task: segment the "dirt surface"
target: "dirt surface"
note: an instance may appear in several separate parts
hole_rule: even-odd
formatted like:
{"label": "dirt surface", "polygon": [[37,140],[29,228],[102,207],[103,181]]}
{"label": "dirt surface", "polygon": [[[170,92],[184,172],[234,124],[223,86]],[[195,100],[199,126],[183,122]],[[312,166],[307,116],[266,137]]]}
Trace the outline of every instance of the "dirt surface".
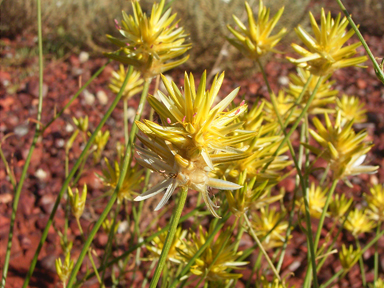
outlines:
{"label": "dirt surface", "polygon": [[[95,128],[111,103],[114,95],[107,87],[111,73],[119,64],[111,63],[72,104],[45,132],[36,145],[21,194],[17,214],[7,286],[17,288],[21,286],[58,193],[65,178],[65,144],[71,135],[74,126],[71,118],[88,115],[91,132]],[[38,58],[33,54],[24,59],[15,58],[21,47],[35,47],[35,37],[19,37],[15,40],[1,39],[4,44],[0,56],[3,62],[13,64],[0,67],[0,138],[2,150],[16,178],[19,179],[33,138],[38,100]],[[356,127],[356,129],[368,129],[370,139],[375,145],[367,157],[369,164],[381,166],[376,175],[363,175],[353,179],[354,188],[348,188],[341,183],[337,190],[362,202],[362,193],[367,192],[370,183],[384,183],[384,87],[376,78],[371,63],[367,61],[368,69],[349,68],[338,71],[332,76],[340,93],[358,96],[366,105],[368,112],[368,123]],[[65,105],[78,89],[80,83],[85,83],[107,60],[101,57],[82,62],[78,55],[70,54],[65,59],[53,60],[47,56],[44,65],[44,98],[42,123],[46,123]],[[59,287],[54,262],[62,253],[56,229],[61,230],[64,225],[64,208],[60,205],[55,218],[55,228],[51,227],[46,241],[39,256],[37,266],[30,287]],[[288,247],[282,270],[289,283],[299,288],[305,275],[307,245],[305,237],[297,227]],[[219,95],[224,96],[238,86],[242,86],[239,95],[244,95],[248,103],[253,103],[257,97],[266,97],[267,93],[260,72],[242,80],[237,77],[242,71],[228,71]],[[3,164],[0,160],[0,267],[2,267],[6,248],[13,197],[12,187]],[[120,102],[102,131],[110,128],[111,138],[102,156],[114,159],[116,141],[124,141],[123,126],[123,106]],[[274,91],[286,86],[288,74],[295,71],[294,66],[285,61],[283,55],[278,55],[265,67]],[[90,158],[85,172],[80,178],[79,184],[87,183],[89,188],[89,199],[95,199],[106,191],[94,172],[100,173],[101,165],[93,165]],[[102,211],[107,199],[88,205],[81,222],[86,234]],[[140,287],[143,277],[151,262],[144,262],[133,278],[133,267],[126,274],[123,287]],[[323,283],[341,268],[336,254],[327,260],[319,275],[319,281]],[[334,287],[362,287],[359,268],[356,264],[347,277]],[[69,237],[75,241],[72,253],[74,259],[81,252],[81,237],[75,222],[72,217],[69,224]],[[368,35],[364,35],[374,54],[380,57],[384,56],[384,39]],[[139,225],[143,228],[148,227],[156,215],[152,210],[157,199],[145,202],[145,217]],[[373,247],[364,254],[368,282],[373,281]],[[95,237],[94,248],[98,254],[102,256],[108,236],[102,231]],[[82,144],[77,140],[69,154],[70,169],[82,151]],[[286,204],[291,198],[295,182],[292,176],[278,185],[287,189]],[[152,230],[157,230],[156,226],[163,227],[170,219],[173,203]],[[116,249],[116,255],[127,249],[129,240],[125,238],[123,233]],[[340,234],[338,243],[353,243],[353,237],[344,231]],[[169,73],[179,85],[183,84],[183,71],[179,70]],[[196,197],[191,195],[188,200],[186,211],[190,211],[195,207]],[[252,245],[252,240],[246,235],[239,248],[244,249]],[[370,233],[360,238],[362,246],[373,238],[374,234]],[[136,108],[138,104],[138,95],[129,101],[129,107]],[[250,264],[242,273],[247,280],[253,268]],[[384,239],[379,240],[379,250],[384,256]],[[98,287],[94,280],[90,280],[83,287]],[[119,215],[123,219],[131,210],[129,206]],[[325,228],[329,228],[333,221],[327,218]],[[246,282],[241,279],[237,287],[244,287]],[[383,255],[380,260],[383,274],[384,260]],[[253,264],[256,258],[254,254],[249,260]],[[85,272],[87,260],[80,271]],[[146,106],[144,118],[150,111]],[[126,229],[134,229],[131,222]],[[154,80],[149,91],[154,90]],[[187,220],[184,226],[190,225]]]}

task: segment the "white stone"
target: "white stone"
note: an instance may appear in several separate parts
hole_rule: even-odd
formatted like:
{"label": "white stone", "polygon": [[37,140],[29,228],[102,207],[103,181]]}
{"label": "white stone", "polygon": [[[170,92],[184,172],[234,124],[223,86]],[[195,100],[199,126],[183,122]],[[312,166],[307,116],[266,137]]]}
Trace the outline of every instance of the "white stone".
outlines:
{"label": "white stone", "polygon": [[136,115],[136,110],[130,107],[129,107],[127,111],[127,118],[128,118],[127,120],[131,123],[133,123],[134,119]]}
{"label": "white stone", "polygon": [[74,131],[74,127],[69,123],[67,123],[65,127],[65,131],[69,133]]}
{"label": "white stone", "polygon": [[124,220],[125,221],[122,221],[119,225],[117,229],[117,233],[120,234],[125,232],[128,231],[129,226],[128,221]]}
{"label": "white stone", "polygon": [[108,102],[108,97],[105,91],[101,90],[99,90],[96,95],[97,98],[101,105],[106,105]]}
{"label": "white stone", "polygon": [[88,53],[84,51],[82,51],[81,53],[80,51],[79,58],[80,63],[84,63],[89,60],[89,53]]}
{"label": "white stone", "polygon": [[286,76],[281,76],[278,78],[278,82],[280,85],[284,85],[284,86],[289,84],[289,78]]}
{"label": "white stone", "polygon": [[21,137],[25,136],[28,132],[29,130],[28,125],[22,124],[24,125],[20,125],[14,128],[14,132],[17,136]]}
{"label": "white stone", "polygon": [[47,176],[47,171],[46,173],[43,169],[39,168],[35,173],[34,176],[40,180],[40,181],[44,180]]}
{"label": "white stone", "polygon": [[84,90],[83,93],[84,99],[86,104],[89,105],[93,105],[95,101],[95,96],[87,90]]}

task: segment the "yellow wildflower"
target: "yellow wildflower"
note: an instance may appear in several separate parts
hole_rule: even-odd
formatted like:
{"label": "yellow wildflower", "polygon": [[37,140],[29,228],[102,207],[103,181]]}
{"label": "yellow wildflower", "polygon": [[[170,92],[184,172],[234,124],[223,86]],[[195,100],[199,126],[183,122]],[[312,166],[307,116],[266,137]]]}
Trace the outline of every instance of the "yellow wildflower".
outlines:
{"label": "yellow wildflower", "polygon": [[[114,44],[121,48],[116,52],[110,53],[104,53],[107,57],[118,61],[124,64],[132,65],[141,72],[144,78],[150,78],[182,64],[188,60],[188,56],[178,60],[174,60],[191,48],[191,44],[183,44],[186,36],[182,27],[178,27],[178,21],[174,22],[176,14],[171,15],[171,8],[163,13],[165,0],[161,0],[159,4],[155,3],[153,5],[151,15],[147,16],[142,10],[138,1],[132,2],[133,14],[128,16],[123,10],[123,19],[120,26],[117,20],[115,20],[116,27],[125,38],[121,40],[107,34],[108,39]],[[121,51],[123,55],[118,55]]]}
{"label": "yellow wildflower", "polygon": [[354,250],[352,245],[350,245],[348,249],[346,247],[343,243],[342,245],[342,249],[339,253],[339,255],[340,261],[342,266],[346,272],[348,271],[356,264],[360,257],[360,249]]}
{"label": "yellow wildflower", "polygon": [[[134,95],[137,94],[142,91],[143,87],[142,85],[144,81],[144,80],[140,78],[140,74],[138,71],[134,70],[133,71],[129,78],[122,96],[122,98],[126,100],[130,98]],[[121,63],[119,66],[119,70],[117,71],[113,71],[109,86],[109,87],[114,93],[118,93],[119,92],[124,81],[126,76],[126,70],[125,70],[123,65]]]}
{"label": "yellow wildflower", "polygon": [[370,221],[366,212],[366,211],[358,209],[354,209],[354,210],[350,212],[345,223],[344,227],[348,230],[356,237],[360,234],[369,232],[377,225],[372,221]]}
{"label": "yellow wildflower", "polygon": [[357,97],[352,96],[348,96],[344,93],[341,98],[341,99],[336,98],[336,111],[340,111],[341,115],[343,119],[343,123],[345,124],[353,119],[355,124],[356,123],[362,123],[366,122],[367,118],[366,114],[367,110],[363,108],[365,107],[364,103],[361,103]]}
{"label": "yellow wildflower", "polygon": [[255,21],[252,10],[247,1],[245,2],[245,6],[248,17],[248,28],[233,14],[233,18],[240,30],[241,31],[237,31],[229,25],[226,26],[235,37],[235,39],[227,38],[227,40],[247,57],[256,60],[269,51],[277,53],[280,52],[272,48],[282,39],[286,32],[286,28],[282,28],[277,34],[270,36],[274,28],[284,11],[284,7],[279,10],[275,16],[270,19],[270,9],[265,7],[262,0],[259,1],[258,19]]}
{"label": "yellow wildflower", "polygon": [[341,197],[339,194],[335,195],[333,200],[330,203],[329,208],[331,216],[337,219],[338,220],[342,219],[345,213],[347,212],[353,201],[353,199],[351,198],[347,199],[345,195],[341,193]]}
{"label": "yellow wildflower", "polygon": [[68,188],[68,192],[70,207],[71,205],[72,214],[78,219],[80,218],[84,210],[86,200],[87,192],[87,187],[85,183],[84,185],[81,197],[79,196],[79,192],[77,188],[76,189],[74,194],[72,190],[69,186]]}
{"label": "yellow wildflower", "polygon": [[[309,208],[310,216],[314,218],[319,219],[323,211],[323,208],[325,204],[327,196],[328,189],[329,188],[323,189],[319,186],[315,186],[315,184],[311,182],[311,185],[308,191],[309,204]],[[302,200],[297,202],[303,214],[305,211],[304,199],[300,199]]]}
{"label": "yellow wildflower", "polygon": [[355,66],[367,60],[366,56],[351,58],[357,53],[356,48],[360,46],[361,42],[356,43],[348,46],[342,47],[345,43],[354,33],[353,28],[347,32],[344,31],[348,25],[348,21],[345,16],[341,21],[341,15],[339,14],[336,19],[331,18],[331,13],[325,14],[324,9],[321,10],[321,24],[320,28],[311,12],[309,14],[312,27],[315,37],[313,37],[299,25],[295,30],[296,33],[308,49],[306,49],[296,44],[292,44],[293,49],[304,58],[296,59],[287,56],[287,59],[297,66],[308,70],[315,75],[324,76],[329,74],[338,69],[350,66]]}
{"label": "yellow wildflower", "polygon": [[[235,249],[236,242],[231,241],[231,235],[232,233],[230,229],[226,229],[220,234],[216,240],[211,242],[201,255],[196,259],[190,270],[191,273],[197,276],[202,277],[208,281],[223,281],[231,279],[237,279],[242,277],[242,274],[228,272],[227,269],[239,269],[239,267],[248,264],[248,262],[240,262],[235,260],[243,253],[241,252],[236,252]],[[185,250],[177,249],[185,262],[189,261],[205,243],[208,236],[212,233],[213,225],[211,225],[208,232],[204,232],[201,224],[199,227],[199,235],[191,231],[189,237],[189,241],[184,242]]]}
{"label": "yellow wildflower", "polygon": [[376,221],[384,221],[384,186],[379,184],[378,184],[376,185],[375,185],[370,189],[371,195],[367,195],[367,194],[364,195],[366,200],[368,204],[368,212],[371,218]]}

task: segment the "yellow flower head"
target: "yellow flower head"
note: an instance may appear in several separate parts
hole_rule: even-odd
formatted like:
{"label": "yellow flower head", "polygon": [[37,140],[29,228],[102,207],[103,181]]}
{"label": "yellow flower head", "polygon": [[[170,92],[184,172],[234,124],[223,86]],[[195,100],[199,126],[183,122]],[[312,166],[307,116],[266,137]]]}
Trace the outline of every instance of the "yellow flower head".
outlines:
{"label": "yellow flower head", "polygon": [[[237,269],[241,266],[248,264],[248,262],[240,262],[235,260],[243,253],[241,252],[236,252],[235,248],[236,242],[231,240],[232,233],[230,229],[222,231],[216,240],[211,242],[201,255],[196,259],[193,266],[191,267],[190,272],[195,275],[201,277],[205,277],[205,280],[210,281],[224,281],[232,279],[237,279],[242,277],[242,274],[228,272],[229,269]],[[185,249],[176,249],[179,251],[180,255],[185,262],[189,262],[189,261],[205,243],[207,238],[212,232],[214,228],[212,224],[208,232],[204,232],[201,224],[199,227],[199,235],[191,231],[189,237],[189,241],[184,242]]]}
{"label": "yellow flower head", "polygon": [[[308,191],[309,204],[309,208],[310,216],[314,218],[319,219],[323,211],[323,208],[325,204],[327,196],[328,189],[329,188],[323,189],[319,186],[315,186],[315,184],[311,182],[311,185]],[[305,211],[304,199],[300,199],[302,200],[297,202],[303,214]]]}
{"label": "yellow flower head", "polygon": [[[108,130],[103,133],[101,130],[99,130],[94,140],[94,148],[93,159],[94,163],[98,163],[100,161],[101,157],[101,155],[105,147],[108,142],[110,136],[110,132]],[[93,134],[88,131],[88,136],[90,136]]]}
{"label": "yellow flower head", "polygon": [[[144,81],[144,80],[140,78],[140,74],[138,71],[134,70],[133,71],[129,78],[122,96],[122,98],[126,100],[137,94],[142,91],[143,87],[142,85]],[[117,71],[113,71],[109,86],[109,87],[114,93],[118,93],[120,90],[122,86],[126,76],[126,70],[125,70],[123,65],[121,63],[119,66],[119,70]]]}
{"label": "yellow flower head", "polygon": [[86,133],[88,129],[88,124],[89,120],[87,115],[83,118],[78,118],[78,119],[74,117],[72,119],[78,130],[82,131],[82,132]]}
{"label": "yellow flower head", "polygon": [[368,204],[368,212],[372,219],[376,221],[384,221],[384,186],[379,184],[378,184],[376,185],[375,185],[370,189],[371,195],[367,195],[367,194],[364,195],[366,200]]}
{"label": "yellow flower head", "polygon": [[377,279],[374,283],[370,284],[368,284],[368,287],[371,288],[384,288],[384,280],[382,279]]}
{"label": "yellow flower head", "polygon": [[[168,253],[167,259],[175,263],[181,263],[181,258],[178,249],[183,250],[187,249],[186,248],[185,243],[181,240],[185,238],[187,234],[187,230],[183,230],[180,226],[176,231],[176,233],[170,249]],[[165,231],[158,236],[157,236],[151,241],[151,245],[146,245],[146,248],[151,252],[152,258],[156,259],[160,257],[161,253],[166,242],[167,232],[168,231]]]}
{"label": "yellow flower head", "polygon": [[73,268],[74,262],[70,257],[70,252],[68,252],[65,257],[64,264],[61,260],[61,258],[57,258],[55,262],[56,270],[57,273],[60,279],[63,283],[66,283],[67,279],[68,279]]}
{"label": "yellow flower head", "polygon": [[[295,121],[300,114],[300,111],[295,104],[295,98],[288,94],[287,94],[282,90],[280,90],[276,98],[277,110],[283,122],[287,119],[293,108],[293,113],[289,119],[289,123],[295,122]],[[273,107],[273,103],[267,100],[263,100],[265,103],[264,111],[266,120],[273,123],[278,123],[278,118]]]}
{"label": "yellow flower head", "polygon": [[353,199],[351,198],[347,199],[345,195],[346,194],[341,194],[341,197],[338,193],[331,202],[329,206],[329,208],[331,216],[339,220],[341,220],[350,207],[353,201]]}
{"label": "yellow flower head", "polygon": [[85,183],[84,185],[81,197],[79,196],[79,192],[77,188],[76,189],[74,194],[72,190],[69,186],[68,189],[69,203],[70,203],[72,214],[78,219],[81,217],[84,210],[87,194],[87,187]]}
{"label": "yellow flower head", "polygon": [[240,217],[252,207],[259,209],[264,206],[279,200],[285,195],[280,194],[273,196],[269,196],[269,190],[265,189],[268,183],[268,179],[259,185],[255,185],[256,177],[254,177],[248,182],[246,182],[248,178],[247,175],[247,171],[245,171],[239,175],[239,179],[238,184],[243,187],[233,192],[231,191],[225,191],[230,211],[236,216]]}
{"label": "yellow flower head", "polygon": [[284,282],[286,281],[282,280],[281,281],[275,278],[271,281],[268,281],[266,277],[263,275],[262,275],[260,280],[261,280],[258,286],[256,287],[261,288],[286,288],[291,287],[289,288],[294,288],[294,286],[289,286]]}
{"label": "yellow flower head", "polygon": [[[356,134],[352,128],[353,120],[349,122],[344,126],[342,124],[342,120],[340,112],[338,111],[335,124],[333,126],[327,114],[325,114],[325,128],[318,118],[313,118],[313,123],[315,126],[317,131],[310,129],[310,133],[315,140],[321,145],[323,149],[316,148],[304,143],[302,144],[307,147],[317,155],[321,157],[329,163],[334,179],[342,179],[348,176],[364,173],[376,173],[379,166],[365,166],[361,165],[364,161],[366,157],[366,153],[371,149],[372,145],[363,141],[367,134],[366,130]],[[348,181],[346,183],[351,185]]]}
{"label": "yellow flower head", "polygon": [[284,10],[284,7],[279,10],[275,16],[270,19],[270,9],[265,7],[261,0],[259,2],[258,18],[257,21],[254,19],[251,7],[245,2],[246,11],[248,16],[248,28],[233,14],[233,18],[240,30],[241,31],[237,31],[229,25],[226,26],[235,37],[235,39],[227,38],[227,40],[247,57],[256,60],[266,53],[270,51],[277,53],[280,52],[272,48],[282,39],[286,32],[286,28],[282,28],[277,34],[270,36],[273,30]]}
{"label": "yellow flower head", "polygon": [[336,111],[340,111],[344,124],[352,120],[353,119],[355,124],[356,123],[362,123],[366,122],[367,118],[366,114],[367,110],[363,108],[365,105],[359,101],[358,97],[350,96],[343,94],[340,100],[338,97],[336,100]]}
{"label": "yellow flower head", "polygon": [[[330,74],[322,79],[318,88],[316,95],[311,103],[309,108],[308,113],[314,114],[318,114],[328,112],[332,112],[332,110],[325,107],[330,104],[334,102],[339,91],[331,89],[335,81],[328,81],[331,76]],[[287,93],[294,98],[294,102],[298,102],[297,101],[300,95],[311,74],[310,72],[302,68],[297,68],[297,75],[293,74],[288,75],[290,79],[289,88],[287,91]],[[299,104],[301,108],[304,108],[313,92],[319,79],[319,76],[313,76]]]}
{"label": "yellow flower head", "polygon": [[[122,184],[118,192],[117,197],[118,201],[121,203],[124,199],[130,201],[134,199],[132,198],[138,194],[135,190],[139,189],[140,185],[143,180],[143,170],[139,169],[138,165],[136,165],[129,169],[126,174]],[[115,189],[118,183],[120,175],[121,167],[118,161],[114,161],[114,168],[110,164],[107,158],[105,158],[106,169],[103,170],[103,175],[97,175],[102,181],[105,186],[109,186],[111,189]]]}
{"label": "yellow flower head", "polygon": [[254,132],[241,130],[243,123],[234,121],[247,109],[247,105],[242,103],[240,106],[228,111],[224,111],[237,95],[238,89],[233,91],[215,106],[211,108],[218,93],[224,78],[224,74],[215,77],[211,89],[206,91],[206,77],[205,72],[200,81],[199,87],[196,92],[193,75],[185,76],[183,94],[174,83],[170,83],[166,78],[162,77],[169,96],[159,92],[161,102],[151,95],[148,100],[161,119],[161,125],[147,120],[143,123],[137,122],[139,129],[149,137],[138,137],[151,151],[137,147],[138,155],[138,162],[142,165],[165,176],[165,180],[134,200],[139,201],[143,200],[159,193],[166,189],[164,197],[155,210],[159,210],[167,201],[177,187],[182,186],[201,192],[204,200],[210,210],[215,217],[219,217],[213,208],[217,207],[208,196],[207,188],[211,187],[224,190],[231,190],[240,189],[239,185],[226,181],[213,178],[208,174],[215,169],[213,165],[217,165],[246,158],[249,154],[235,148],[241,143],[250,139],[255,136]]}
{"label": "yellow flower head", "polygon": [[342,245],[342,249],[339,253],[339,256],[341,264],[345,271],[348,271],[356,264],[360,257],[360,249],[354,250],[352,245],[350,245],[348,249],[346,247],[343,243]]}
{"label": "yellow flower head", "polygon": [[[107,218],[103,221],[102,226],[102,227],[105,233],[108,234],[110,233],[112,228],[113,220],[107,219]],[[121,222],[120,223],[120,219],[114,226],[114,229],[113,234],[117,234],[116,233]]]}
{"label": "yellow flower head", "polygon": [[[125,38],[121,40],[107,34],[108,39],[114,44],[121,48],[116,52],[110,53],[104,53],[107,57],[118,61],[124,64],[132,65],[141,72],[144,78],[148,78],[153,77],[186,62],[189,56],[183,58],[178,60],[171,61],[183,54],[192,46],[189,44],[183,44],[186,36],[182,27],[178,27],[178,21],[174,22],[176,14],[171,15],[171,8],[162,14],[164,8],[165,0],[161,0],[159,4],[155,3],[153,5],[151,15],[147,16],[142,10],[138,2],[132,2],[133,14],[128,16],[123,10],[123,19],[120,26],[117,20],[115,20],[117,29]],[[119,55],[120,51],[124,55]]]}
{"label": "yellow flower head", "polygon": [[307,32],[300,25],[295,29],[296,33],[307,48],[306,49],[296,44],[292,44],[293,49],[304,58],[296,59],[287,56],[288,60],[299,67],[305,68],[315,75],[324,76],[329,74],[338,69],[350,66],[355,66],[367,60],[366,56],[351,58],[357,53],[356,48],[360,46],[360,42],[347,46],[343,47],[344,43],[355,33],[352,29],[347,32],[345,30],[348,25],[348,21],[345,16],[341,21],[341,15],[339,14],[336,19],[331,18],[331,13],[325,14],[324,9],[321,10],[321,24],[320,28],[311,12],[309,14],[312,27],[315,37],[313,37]]}
{"label": "yellow flower head", "polygon": [[352,233],[354,237],[357,237],[359,234],[364,233],[370,232],[376,225],[373,221],[370,221],[366,211],[358,209],[354,209],[354,210],[350,212],[345,223],[344,227]]}
{"label": "yellow flower head", "polygon": [[282,221],[285,215],[282,211],[277,211],[274,207],[270,209],[268,207],[260,209],[260,214],[254,214],[251,222],[256,234],[260,238],[265,238],[262,243],[264,248],[268,249],[282,246],[284,244],[286,232],[288,228],[288,221]]}

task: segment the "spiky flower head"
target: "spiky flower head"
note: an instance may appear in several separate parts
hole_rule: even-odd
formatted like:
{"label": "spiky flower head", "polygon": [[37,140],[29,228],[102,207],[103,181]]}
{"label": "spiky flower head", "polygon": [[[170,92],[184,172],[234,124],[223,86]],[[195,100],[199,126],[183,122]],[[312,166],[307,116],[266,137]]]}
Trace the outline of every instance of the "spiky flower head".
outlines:
{"label": "spiky flower head", "polygon": [[[100,130],[99,130],[94,140],[93,151],[94,149],[93,155],[93,159],[94,163],[98,163],[100,161],[101,157],[101,155],[105,147],[108,142],[110,135],[110,133],[107,129],[104,133]],[[93,134],[88,131],[88,136],[90,136]]]}
{"label": "spiky flower head", "polygon": [[[139,169],[139,165],[135,165],[135,166],[127,170],[127,171],[117,195],[117,199],[120,204],[124,200],[132,201],[134,197],[139,194],[135,191],[139,189],[140,185],[143,180],[143,169]],[[107,168],[102,170],[103,175],[96,175],[100,178],[104,185],[109,187],[113,190],[117,187],[118,181],[120,177],[121,166],[122,162],[114,161],[114,165],[112,166],[107,158],[104,158],[106,167]]]}
{"label": "spiky flower head", "polygon": [[226,197],[230,210],[235,216],[240,217],[249,210],[249,208],[253,207],[258,209],[283,198],[283,194],[273,195],[275,196],[270,196],[269,190],[264,188],[268,185],[268,180],[264,181],[261,185],[255,185],[256,177],[254,177],[247,183],[247,171],[245,171],[239,175],[238,184],[243,187],[239,189],[234,191],[225,191]]}
{"label": "spiky flower head", "polygon": [[335,195],[333,200],[330,202],[329,209],[331,216],[339,220],[343,219],[343,218],[345,214],[349,209],[353,201],[353,199],[351,198],[347,199],[344,193],[340,195],[338,194],[336,195]]}
{"label": "spiky flower head", "polygon": [[[132,73],[129,78],[124,90],[122,97],[125,101],[126,100],[137,94],[143,90],[143,85],[144,80],[140,78],[140,74],[137,70],[133,70]],[[127,72],[122,64],[120,64],[118,70],[112,72],[112,75],[109,86],[108,86],[114,93],[118,93],[120,90],[126,77]]]}
{"label": "spiky flower head", "polygon": [[186,36],[182,27],[178,27],[178,21],[175,22],[176,14],[171,14],[171,8],[163,13],[165,0],[161,0],[159,4],[154,3],[152,7],[152,11],[150,16],[143,12],[139,2],[132,2],[133,11],[133,15],[127,15],[124,11],[122,12],[123,18],[121,25],[115,20],[117,28],[125,39],[121,40],[107,34],[108,39],[114,44],[120,47],[117,52],[109,53],[104,53],[108,58],[116,60],[124,64],[132,65],[141,72],[144,78],[150,78],[178,66],[187,61],[188,56],[178,60],[174,60],[191,48],[191,44],[183,44]]}
{"label": "spiky flower head", "polygon": [[368,212],[371,218],[376,221],[384,221],[384,186],[380,184],[377,184],[370,188],[371,195],[367,195],[367,194],[364,195],[366,200],[368,204]]}
{"label": "spiky flower head", "polygon": [[[328,81],[331,76],[330,74],[323,78],[322,77],[320,84],[316,93],[312,101],[308,110],[308,113],[313,114],[318,114],[328,112],[332,112],[332,109],[326,108],[329,104],[334,104],[338,90],[332,90],[332,86],[336,81]],[[293,73],[289,75],[290,80],[289,87],[287,93],[294,98],[294,102],[298,102],[297,101],[300,95],[311,74],[310,72],[302,68],[297,68],[297,75]],[[298,104],[301,109],[306,105],[310,97],[314,91],[320,76],[313,76],[301,100]]]}
{"label": "spiky flower head", "polygon": [[[292,114],[289,120],[289,124],[290,123],[294,122],[300,114],[300,110],[295,104],[295,98],[290,95],[285,93],[284,90],[280,90],[276,98],[275,96],[276,102],[277,110],[283,122],[287,119],[292,110],[293,110]],[[278,123],[278,118],[274,108],[272,102],[264,99],[265,104],[264,111],[266,120],[273,123]]]}
{"label": "spiky flower head", "polygon": [[86,133],[88,129],[88,124],[89,122],[87,114],[86,116],[82,118],[83,117],[77,118],[73,117],[72,119],[74,123],[78,130],[83,131],[81,132]]}
{"label": "spiky flower head", "polygon": [[270,20],[270,9],[265,7],[263,1],[259,0],[259,4],[258,17],[257,22],[254,18],[252,10],[247,1],[245,2],[245,6],[248,17],[248,28],[233,14],[233,18],[236,24],[241,30],[237,31],[228,24],[227,27],[235,37],[234,39],[228,38],[226,39],[247,57],[256,60],[268,52],[280,53],[273,48],[281,39],[286,34],[286,29],[282,28],[277,34],[271,36],[272,31],[283,13],[285,7],[282,7]]}
{"label": "spiky flower head", "polygon": [[378,279],[374,282],[369,284],[368,285],[369,288],[384,288],[384,280],[380,278]]}
{"label": "spiky flower head", "polygon": [[310,129],[309,131],[313,138],[321,145],[323,149],[320,149],[304,143],[302,144],[308,148],[314,153],[327,161],[333,174],[334,179],[341,179],[345,180],[347,184],[351,185],[345,177],[353,175],[357,175],[363,173],[367,173],[371,174],[377,172],[378,166],[365,166],[361,165],[364,161],[367,153],[371,148],[372,144],[363,141],[367,134],[366,130],[357,133],[352,129],[353,119],[344,126],[342,124],[342,118],[340,112],[338,112],[336,118],[335,124],[333,126],[327,114],[325,114],[325,128],[318,118],[313,118],[313,123],[315,126],[317,131]]}
{"label": "spiky flower head", "polygon": [[[228,269],[239,269],[239,267],[248,264],[248,262],[242,262],[236,261],[238,257],[242,255],[242,251],[235,252],[236,242],[231,240],[232,231],[228,228],[221,233],[216,240],[211,242],[201,255],[197,258],[191,267],[190,272],[195,275],[201,277],[205,277],[205,281],[219,281],[223,282],[227,280],[241,278],[243,274],[235,273],[230,273]],[[204,232],[202,226],[200,225],[198,235],[192,231],[189,233],[188,241],[183,241],[186,249],[177,249],[180,255],[185,262],[189,262],[189,261],[205,243],[210,234],[212,234],[215,225],[210,225],[209,232]]]}
{"label": "spiky flower head", "polygon": [[263,274],[260,278],[260,282],[258,286],[256,287],[261,288],[286,288],[291,287],[289,288],[294,288],[294,286],[288,286],[285,282],[284,280],[280,280],[276,278],[275,277],[272,281],[268,281],[266,277]]}
{"label": "spiky flower head", "polygon": [[55,262],[56,271],[60,279],[63,283],[66,283],[67,279],[68,279],[73,268],[74,262],[70,257],[70,252],[68,252],[65,257],[64,264],[61,260],[61,258],[57,258]]}
{"label": "spiky flower head", "polygon": [[[181,263],[181,258],[178,250],[186,250],[185,244],[182,240],[187,236],[187,230],[183,230],[180,226],[176,231],[171,247],[168,253],[167,259],[172,262],[177,263]],[[167,231],[164,232],[157,236],[151,241],[151,245],[146,245],[146,247],[151,253],[151,259],[158,259],[160,256],[164,246],[166,242],[167,235]]]}
{"label": "spiky flower head", "polygon": [[74,193],[70,187],[68,187],[68,191],[69,201],[71,208],[72,214],[78,219],[81,217],[84,210],[87,194],[87,186],[85,183],[84,185],[81,197],[79,196],[79,192],[77,188],[76,189]]}
{"label": "spiky flower head", "polygon": [[139,129],[149,137],[138,137],[150,151],[138,147],[138,162],[142,165],[165,176],[165,180],[138,197],[134,200],[140,201],[166,190],[164,197],[155,210],[160,209],[167,201],[177,187],[182,186],[201,192],[204,200],[210,210],[215,217],[219,217],[213,208],[217,207],[208,196],[207,188],[211,187],[224,190],[240,189],[239,185],[226,181],[210,177],[209,172],[214,171],[214,165],[217,165],[246,158],[249,155],[235,146],[256,136],[254,132],[241,130],[242,123],[234,121],[247,109],[247,105],[243,104],[228,111],[224,111],[237,95],[238,88],[233,91],[215,106],[211,108],[218,93],[224,78],[224,74],[215,77],[211,89],[206,91],[206,74],[203,73],[197,92],[195,88],[193,75],[185,74],[183,94],[174,83],[170,83],[163,75],[162,79],[169,95],[167,96],[159,91],[160,101],[151,95],[147,100],[161,118],[161,125],[147,120],[137,123]]}
{"label": "spiky flower head", "polygon": [[331,13],[325,14],[324,9],[321,10],[321,24],[320,28],[311,12],[309,12],[310,20],[315,37],[313,37],[299,25],[295,30],[296,33],[307,48],[307,49],[293,43],[292,46],[295,51],[304,58],[296,59],[287,56],[288,60],[299,67],[305,68],[315,75],[324,76],[332,73],[338,69],[350,66],[357,66],[367,60],[367,56],[353,57],[357,52],[356,48],[360,46],[361,42],[356,43],[348,46],[342,47],[346,42],[354,33],[353,29],[350,29],[347,33],[345,30],[348,25],[348,21],[345,16],[341,21],[341,14],[338,15],[336,19],[331,18]]}
{"label": "spiky flower head", "polygon": [[349,230],[355,238],[356,237],[362,233],[366,233],[371,231],[376,225],[376,223],[370,220],[365,210],[358,209],[354,209],[354,210],[350,212],[344,225],[345,229]]}
{"label": "spiky flower head", "polygon": [[353,246],[351,244],[348,249],[346,247],[343,243],[342,245],[342,249],[339,253],[339,255],[340,261],[342,266],[346,272],[350,270],[357,262],[359,259],[361,255],[359,254],[361,253],[360,249],[358,249],[354,250]]}
{"label": "spiky flower head", "polygon": [[265,238],[262,243],[264,248],[269,249],[282,246],[284,244],[286,232],[288,228],[288,222],[282,220],[286,213],[279,211],[274,207],[271,208],[267,206],[266,208],[261,208],[258,214],[254,213],[252,218],[251,223],[256,234],[260,238]]}
{"label": "spiky flower head", "polygon": [[[103,221],[102,226],[102,227],[105,233],[108,234],[110,233],[112,228],[113,224],[114,221],[107,218]],[[113,234],[116,234],[119,226],[121,222],[120,220],[114,225],[114,229]]]}
{"label": "spiky flower head", "polygon": [[367,110],[363,108],[365,105],[359,101],[358,97],[350,96],[343,94],[340,100],[338,97],[336,100],[336,111],[340,111],[341,115],[344,124],[352,120],[353,119],[355,124],[356,123],[362,123],[366,122],[367,118],[366,114]]}
{"label": "spiky flower head", "polygon": [[[320,186],[316,186],[313,182],[308,190],[308,192],[309,208],[310,216],[314,218],[319,219],[323,211],[323,208],[325,204],[327,196],[328,188],[324,189]],[[301,199],[301,200],[297,202],[303,214],[305,211],[304,199]]]}

